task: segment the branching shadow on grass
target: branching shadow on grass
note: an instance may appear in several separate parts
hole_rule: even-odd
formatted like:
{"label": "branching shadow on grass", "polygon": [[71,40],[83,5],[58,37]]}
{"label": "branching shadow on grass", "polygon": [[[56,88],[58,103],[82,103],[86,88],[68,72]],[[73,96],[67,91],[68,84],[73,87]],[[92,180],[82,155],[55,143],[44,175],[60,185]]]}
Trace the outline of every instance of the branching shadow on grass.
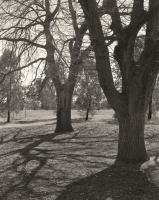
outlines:
{"label": "branching shadow on grass", "polygon": [[[109,135],[104,129],[99,131],[96,126],[79,126],[77,131],[73,133],[63,134],[55,134],[52,129],[45,125],[45,126],[14,129],[2,134],[3,137],[1,147],[0,159],[2,166],[0,172],[0,176],[6,175],[5,176],[1,183],[5,182],[9,185],[4,185],[0,190],[0,199],[7,200],[13,199],[20,200],[35,199],[39,200],[44,198],[53,199],[59,195],[66,185],[82,177],[85,177],[94,174],[89,177],[72,184],[61,194],[57,200],[107,200],[106,198],[110,197],[114,200],[155,200],[159,199],[159,189],[153,184],[149,183],[145,175],[140,172],[134,167],[130,168],[131,167],[112,166],[99,173],[95,174],[94,173],[103,169],[110,165],[115,158],[117,143],[117,135],[114,128]],[[8,161],[2,165],[5,160],[12,160]],[[18,196],[13,198],[13,194]],[[106,155],[102,153],[106,151]],[[21,193],[23,195],[18,198]]]}
{"label": "branching shadow on grass", "polygon": [[[11,132],[10,134],[4,135],[3,141],[3,145],[9,144],[14,142],[14,143],[18,145],[23,145],[14,150],[11,149],[5,153],[0,153],[0,158],[9,158],[6,156],[12,156],[19,155],[12,163],[7,165],[3,170],[1,170],[0,174],[6,174],[9,172],[8,171],[13,173],[14,177],[12,179],[12,177],[7,180],[5,180],[9,182],[8,186],[5,187],[4,191],[0,190],[0,199],[8,199],[8,195],[10,195],[19,191],[19,194],[21,191],[26,192],[26,193],[35,197],[36,196],[40,199],[39,195],[41,196],[51,195],[51,193],[46,192],[42,194],[42,192],[39,193],[32,189],[29,185],[30,184],[32,180],[36,180],[38,175],[37,175],[40,170],[44,167],[47,161],[51,156],[50,154],[54,153],[49,151],[48,149],[40,149],[36,151],[38,153],[34,154],[33,155],[32,150],[36,150],[36,147],[43,143],[48,142],[54,143],[53,139],[57,136],[63,137],[60,135],[64,135],[64,137],[66,137],[64,133],[58,134],[60,133],[53,133],[53,131],[45,131],[44,136],[43,134],[37,135],[32,134],[31,136],[27,136],[25,133],[23,136],[23,129],[16,129],[15,133]],[[79,132],[75,132],[70,135],[67,136],[69,139],[74,138],[79,134]],[[32,169],[28,171],[27,170],[26,168],[29,163],[35,167],[30,166]],[[45,182],[46,181],[51,187],[53,183],[48,183],[50,182],[49,178],[46,178]],[[40,177],[39,179],[40,181],[45,177]],[[60,187],[59,185],[55,185],[56,188]]]}
{"label": "branching shadow on grass", "polygon": [[[27,142],[29,142],[30,143],[25,145],[25,146],[14,151],[10,150],[10,152],[6,153],[0,155],[0,157],[9,156],[13,156],[17,154],[21,157],[16,158],[11,165],[1,171],[1,174],[6,174],[8,169],[11,173],[11,171],[16,175],[12,178],[10,178],[10,183],[7,187],[4,192],[0,191],[1,192],[0,199],[7,199],[7,196],[12,193],[16,191],[24,190],[25,191],[29,190],[27,187],[29,184],[35,177],[38,172],[46,163],[48,158],[35,155],[30,152],[32,150],[39,145],[44,142],[50,141],[50,140],[58,135],[58,134],[50,132],[44,135],[35,136],[29,137]],[[18,138],[18,137],[21,130],[20,128],[14,136],[10,139],[7,140],[3,142],[3,144],[11,142],[16,142],[17,144],[24,143],[24,139],[26,143],[26,139],[25,136],[20,138]],[[36,162],[36,166],[28,172],[27,171],[25,167],[30,161],[32,162]]]}
{"label": "branching shadow on grass", "polygon": [[114,165],[100,172],[83,179],[80,180],[69,185],[66,189],[56,200],[105,200],[109,199],[116,200],[155,200],[159,199],[159,188],[155,185],[149,182],[145,174],[141,172],[140,172],[136,166],[122,165]]}

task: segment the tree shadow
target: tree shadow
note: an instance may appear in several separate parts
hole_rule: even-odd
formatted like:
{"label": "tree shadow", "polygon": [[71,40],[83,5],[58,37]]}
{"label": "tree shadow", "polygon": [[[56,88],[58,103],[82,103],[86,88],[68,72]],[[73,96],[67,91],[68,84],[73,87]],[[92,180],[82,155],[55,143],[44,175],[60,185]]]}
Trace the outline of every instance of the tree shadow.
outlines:
{"label": "tree shadow", "polygon": [[[3,130],[2,136],[2,141],[0,145],[1,150],[0,157],[0,183],[1,187],[0,192],[0,199],[14,199],[18,200],[23,199],[54,199],[60,194],[58,200],[107,200],[108,196],[113,199],[126,200],[157,200],[159,196],[159,189],[153,184],[148,181],[145,174],[143,174],[138,170],[136,166],[119,166],[115,165],[104,170],[104,171],[94,174],[95,173],[102,170],[108,166],[110,166],[116,155],[117,141],[117,136],[116,131],[112,130],[111,135],[102,131],[96,131],[96,126],[92,127],[92,125],[87,127],[79,126],[75,133],[59,134],[53,132],[52,126],[44,126],[32,127]],[[61,193],[70,182],[75,182],[70,185],[67,188],[62,194]],[[88,177],[76,182],[75,181],[82,177]],[[95,131],[97,135],[93,135]],[[102,152],[107,152],[106,154]]]}
{"label": "tree shadow", "polygon": [[112,165],[112,166],[100,172],[80,180],[69,185],[56,200],[155,200],[159,199],[159,188],[154,184],[149,181],[145,174],[138,170],[138,166],[126,165]]}
{"label": "tree shadow", "polygon": [[[41,144],[50,141],[59,134],[54,133],[52,130],[45,131],[45,133],[39,134],[38,133],[34,127],[35,130],[31,130],[33,132],[35,131],[35,135],[33,134],[29,136],[25,133],[25,128],[24,130],[20,128],[19,129],[15,129],[15,131],[10,130],[8,134],[2,136],[1,150],[5,152],[0,154],[1,165],[2,165],[0,169],[0,182],[1,186],[0,193],[0,199],[8,199],[8,195],[13,195],[13,193],[20,193],[16,196],[20,195],[21,192],[25,192],[25,196],[28,195],[30,199],[30,195],[39,197],[37,198],[39,199],[40,198],[39,193],[36,194],[28,187],[32,180],[36,179],[36,176],[39,171],[43,168],[47,161],[48,157],[46,156],[41,156],[39,151],[39,154],[35,154],[31,153],[32,150]],[[11,162],[7,161],[9,163],[5,165],[6,159],[9,159],[13,158]],[[4,147],[8,147],[8,151],[4,151]],[[12,144],[14,144],[14,149],[13,151],[11,143]],[[2,163],[4,160],[4,164],[5,168],[4,168]],[[46,192],[43,196],[47,195],[47,193]],[[21,199],[25,199],[22,196]],[[27,130],[30,130],[29,127]],[[49,182],[49,180],[46,181]]]}
{"label": "tree shadow", "polygon": [[[22,193],[26,194],[20,197],[23,200],[25,195],[29,198],[33,197],[37,197],[39,199],[48,195],[49,196],[53,194],[58,193],[58,190],[62,191],[64,187],[57,184],[48,176],[45,177],[45,174],[40,177],[40,171],[44,171],[44,169],[48,160],[52,157],[52,160],[54,160],[54,155],[56,158],[56,151],[47,149],[47,146],[43,148],[37,148],[42,144],[47,143],[52,144],[58,143],[58,138],[56,142],[56,136],[58,136],[59,140],[71,139],[76,138],[79,132],[69,133],[55,133],[49,129],[43,133],[39,134],[38,129],[34,128],[35,130],[27,128],[27,130],[19,128],[14,130],[10,130],[9,133],[2,135],[2,149],[7,146],[9,147],[7,151],[2,152],[0,155],[0,159],[4,160],[12,157],[13,160],[7,164],[5,164],[5,168],[1,167],[0,171],[0,175],[4,176],[6,178],[1,178],[0,182],[4,182],[4,186],[0,189],[0,199],[8,199],[10,196],[17,195],[16,197]],[[32,188],[31,183],[36,181],[44,188],[48,187],[45,192],[40,191],[38,192]],[[13,151],[11,143],[14,144],[15,148]],[[54,191],[51,191],[50,187],[55,188]],[[28,136],[27,131],[32,131]],[[44,182],[44,186],[40,183]],[[54,169],[51,169],[53,174]],[[47,172],[47,169],[45,169],[45,172]],[[10,173],[12,175],[7,175]],[[35,136],[33,133],[35,132]]]}

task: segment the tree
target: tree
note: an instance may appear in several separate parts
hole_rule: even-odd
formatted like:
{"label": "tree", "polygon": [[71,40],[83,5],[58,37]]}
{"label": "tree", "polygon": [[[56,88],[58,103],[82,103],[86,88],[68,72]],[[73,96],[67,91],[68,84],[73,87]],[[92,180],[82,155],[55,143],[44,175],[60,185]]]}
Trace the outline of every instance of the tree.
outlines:
{"label": "tree", "polygon": [[[21,1],[13,0],[15,1],[5,1],[0,5],[1,13],[1,21],[0,40],[4,40],[17,46],[18,52],[23,64],[25,58],[26,65],[23,66],[17,70],[23,69],[32,65],[35,67],[39,68],[40,64],[44,64],[46,79],[50,78],[52,79],[56,89],[57,99],[57,121],[56,132],[73,130],[71,123],[71,106],[72,96],[77,76],[81,68],[82,59],[89,53],[90,48],[83,39],[87,30],[87,24],[83,17],[76,0],[74,3],[70,0],[66,1],[58,0],[53,3],[49,0],[43,1],[39,0]],[[11,23],[7,23],[7,21],[13,22],[11,27]]]}
{"label": "tree", "polygon": [[83,111],[84,110],[86,111],[85,120],[87,121],[89,118],[89,113],[93,114],[95,110],[95,109],[99,109],[101,100],[102,100],[103,95],[102,92],[98,79],[97,74],[94,63],[89,61],[80,74],[80,78],[77,85],[75,92],[75,95],[77,98],[75,103],[79,109]]}
{"label": "tree", "polygon": [[158,76],[156,83],[153,94],[152,99],[153,102],[154,100],[154,106],[156,111],[159,111],[159,78]]}
{"label": "tree", "polygon": [[[117,162],[136,163],[144,162],[147,158],[147,154],[144,141],[144,132],[145,116],[155,82],[158,71],[159,47],[158,26],[159,28],[159,2],[156,0],[149,0],[149,8],[144,7],[144,0],[137,0],[131,1],[129,5],[125,5],[125,9],[123,9],[126,2],[122,2],[121,7],[119,6],[120,2],[113,0],[104,0],[101,8],[99,2],[98,6],[95,0],[79,0],[85,15],[88,25],[91,40],[95,54],[96,62],[96,66],[98,73],[100,84],[110,104],[117,114],[117,116],[119,123],[119,136],[118,149]],[[121,73],[122,81],[122,92],[117,91],[114,85],[110,62],[109,52],[105,40],[104,30],[101,23],[100,16],[100,12],[103,12],[111,17],[111,23],[110,28],[116,38],[117,44],[114,49],[114,57],[118,64]],[[134,56],[135,41],[142,28],[146,24],[145,42],[143,50],[138,61],[135,61]]]}
{"label": "tree", "polygon": [[[65,1],[59,0],[55,1],[47,0],[43,1],[39,0],[22,1],[15,0],[11,1],[4,1],[0,6],[0,10],[1,14],[0,19],[1,23],[0,34],[0,39],[12,43],[17,46],[21,59],[26,62],[26,65],[22,66],[21,69],[33,65],[37,67],[43,63],[45,69],[46,79],[51,78],[56,89],[57,99],[57,117],[56,132],[65,132],[73,130],[71,122],[71,106],[73,91],[76,83],[76,79],[81,65],[81,60],[84,53],[81,50],[83,38],[87,30],[87,25],[85,20],[82,20],[82,14],[75,7],[76,2],[73,3],[71,0]],[[79,15],[81,19],[78,25],[77,15]]]}
{"label": "tree", "polygon": [[29,109],[35,109],[33,110],[40,109],[55,109],[56,107],[56,96],[54,87],[51,80],[48,79],[46,83],[44,84],[43,85],[43,80],[40,78],[36,78],[36,80],[29,85],[28,86],[26,89],[26,96],[28,104]]}
{"label": "tree", "polygon": [[41,88],[40,95],[41,109],[45,109],[47,110],[52,109],[56,109],[56,92],[54,86],[51,81],[48,81],[42,89]]}
{"label": "tree", "polygon": [[[0,104],[1,108],[1,110],[3,113],[6,109],[7,111],[7,122],[10,122],[11,115],[11,111],[16,111],[17,113],[20,109],[22,105],[22,96],[21,77],[21,73],[15,72],[11,73],[3,80],[3,81],[0,85],[1,100]],[[16,70],[18,63],[18,59],[14,53],[14,52],[8,49],[5,49],[0,59],[1,76],[3,76],[3,74],[8,73],[13,70]]]}
{"label": "tree", "polygon": [[151,119],[154,114],[155,116],[155,113],[159,111],[159,77],[157,77],[155,87],[154,87],[152,96],[149,104],[150,104],[152,105],[149,105],[149,109],[148,114],[149,119]]}
{"label": "tree", "polygon": [[25,108],[30,109],[36,110],[40,109],[41,105],[40,104],[40,93],[39,93],[40,91],[41,79],[36,79],[36,80],[26,87],[25,88]]}

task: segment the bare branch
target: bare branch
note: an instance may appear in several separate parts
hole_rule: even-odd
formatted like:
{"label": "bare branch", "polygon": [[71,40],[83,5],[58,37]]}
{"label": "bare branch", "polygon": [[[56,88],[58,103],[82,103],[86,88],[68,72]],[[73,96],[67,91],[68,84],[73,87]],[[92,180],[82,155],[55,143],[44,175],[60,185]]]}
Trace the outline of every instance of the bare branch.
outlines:
{"label": "bare branch", "polygon": [[[88,23],[92,45],[95,53],[96,61],[96,66],[99,76],[99,81],[104,92],[108,98],[108,101],[111,101],[112,105],[115,110],[121,109],[121,105],[123,105],[123,100],[121,96],[119,94],[114,85],[110,64],[109,52],[107,46],[106,46],[101,24],[98,9],[95,0],[90,0],[82,1],[84,0],[79,0],[80,3],[84,12],[86,19]],[[117,103],[116,100],[118,97],[119,101]],[[121,24],[120,23],[119,26],[119,30],[121,26]]]}
{"label": "bare branch", "polygon": [[114,32],[119,40],[121,39],[122,31],[122,25],[119,12],[117,5],[116,0],[103,0],[103,6],[105,10],[105,12],[111,16],[112,20],[111,28]]}
{"label": "bare branch", "polygon": [[3,76],[1,80],[0,79],[0,84],[4,81],[6,77],[12,73],[19,71],[21,71],[23,69],[27,68],[32,65],[40,61],[40,63],[44,61],[45,60],[47,59],[45,58],[39,58],[23,66],[10,71],[5,74],[3,74]]}
{"label": "bare branch", "polygon": [[28,45],[32,45],[36,47],[46,49],[46,47],[45,46],[34,42],[25,38],[14,38],[4,37],[0,37],[0,40],[3,40],[13,42],[24,42],[30,44]]}
{"label": "bare branch", "polygon": [[55,9],[51,14],[51,18],[53,19],[57,13],[59,9],[61,1],[62,0],[58,0],[57,5]]}
{"label": "bare branch", "polygon": [[71,13],[71,17],[72,19],[73,25],[76,35],[78,35],[79,31],[77,20],[76,15],[76,13],[74,9],[72,4],[72,0],[68,0],[70,13]]}

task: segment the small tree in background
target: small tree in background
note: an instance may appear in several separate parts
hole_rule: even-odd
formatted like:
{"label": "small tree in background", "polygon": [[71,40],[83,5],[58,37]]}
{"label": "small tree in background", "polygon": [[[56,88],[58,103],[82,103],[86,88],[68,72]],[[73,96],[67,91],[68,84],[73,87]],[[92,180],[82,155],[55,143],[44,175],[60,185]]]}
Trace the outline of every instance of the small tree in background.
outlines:
{"label": "small tree in background", "polygon": [[75,104],[81,112],[82,114],[84,110],[85,112],[85,120],[87,121],[89,118],[89,114],[93,115],[95,112],[95,110],[100,108],[100,103],[102,99],[103,95],[98,79],[97,74],[94,63],[93,63],[89,61],[91,63],[87,63],[87,65],[83,70],[81,73],[80,79],[77,85],[75,94],[77,97]]}
{"label": "small tree in background", "polygon": [[41,83],[41,79],[36,79],[36,80],[26,87],[25,91],[26,101],[25,99],[26,104],[25,106],[27,109],[36,110],[40,109],[41,105],[40,98],[40,93]]}
{"label": "small tree in background", "polygon": [[56,109],[56,93],[55,88],[53,84],[50,80],[48,80],[44,87],[42,89],[40,93],[40,99],[41,105],[41,109],[49,110],[50,109]]}
{"label": "small tree in background", "polygon": [[151,111],[152,115],[155,115],[158,110],[159,112],[159,76],[156,81],[156,82],[153,93],[151,100],[152,98],[151,103],[152,105],[151,108],[152,106]]}
{"label": "small tree in background", "polygon": [[44,109],[48,110],[51,109],[55,109],[56,107],[56,94],[55,89],[51,80],[48,79],[46,83],[45,81],[45,84],[42,83],[44,83],[42,79],[41,78],[37,78],[33,83],[26,88],[26,93],[27,105],[26,107],[30,109],[36,110],[37,109]]}
{"label": "small tree in background", "polygon": [[0,85],[0,104],[1,112],[4,113],[7,109],[7,122],[10,122],[11,118],[11,112],[13,111],[17,112],[21,109],[23,96],[21,82],[21,73],[17,71],[18,59],[14,53],[14,52],[8,49],[5,49],[0,59],[0,64],[1,74],[2,78],[4,74],[8,74],[7,75]]}

